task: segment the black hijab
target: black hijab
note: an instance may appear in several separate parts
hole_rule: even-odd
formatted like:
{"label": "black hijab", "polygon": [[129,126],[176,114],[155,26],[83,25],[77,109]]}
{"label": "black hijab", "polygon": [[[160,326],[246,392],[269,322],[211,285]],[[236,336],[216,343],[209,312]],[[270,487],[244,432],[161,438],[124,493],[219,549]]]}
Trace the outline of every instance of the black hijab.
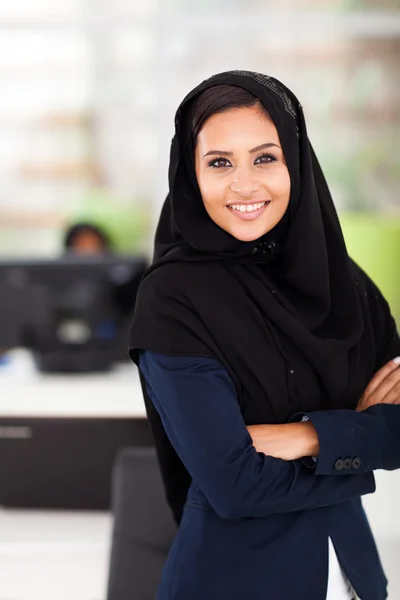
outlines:
{"label": "black hijab", "polygon": [[[296,411],[330,408],[354,408],[374,371],[376,358],[373,333],[364,291],[359,286],[360,272],[348,256],[338,219],[326,181],[308,139],[302,107],[292,92],[274,78],[251,72],[233,71],[214,76],[202,83],[187,96],[178,109],[175,121],[176,131],[172,142],[169,175],[169,194],[164,204],[156,233],[154,261],[141,283],[130,339],[130,356],[138,364],[140,348],[173,355],[197,355],[217,358],[227,369],[236,387],[238,398],[246,423],[283,423]],[[217,226],[209,217],[204,207],[195,175],[193,148],[189,120],[193,103],[204,90],[220,84],[239,86],[253,94],[267,110],[277,129],[291,180],[291,194],[288,212],[275,229],[254,242],[241,242]],[[178,521],[189,480],[166,436],[159,418],[143,390],[171,506]],[[306,389],[294,394],[288,380],[288,346],[295,349],[305,369],[313,373],[318,393]]]}

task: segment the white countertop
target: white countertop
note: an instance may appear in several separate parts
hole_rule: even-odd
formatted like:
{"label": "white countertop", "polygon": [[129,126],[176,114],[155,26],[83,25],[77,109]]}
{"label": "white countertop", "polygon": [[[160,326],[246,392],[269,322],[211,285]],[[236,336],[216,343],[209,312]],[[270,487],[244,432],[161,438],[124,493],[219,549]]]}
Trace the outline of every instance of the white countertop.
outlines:
{"label": "white countertop", "polygon": [[[44,375],[37,372],[28,353],[18,350],[10,354],[10,360],[8,365],[0,367],[0,424],[2,417],[43,417],[54,418],[71,417],[80,418],[91,417],[132,418],[145,417],[145,409],[138,375],[134,366],[128,364],[120,366],[110,373],[81,375]],[[400,528],[400,512],[398,508],[400,495],[400,470],[395,472],[379,471],[375,473],[377,484],[377,493],[363,497],[363,503],[371,520],[374,531],[378,536],[389,539],[394,538],[398,540]]]}
{"label": "white countertop", "polygon": [[47,375],[38,372],[29,353],[23,350],[14,350],[7,355],[7,364],[0,366],[0,417],[37,417],[60,418],[64,417],[89,418],[103,417],[120,418],[132,418],[145,417],[145,410],[140,383],[137,371],[133,364],[121,364],[110,372],[91,374],[73,374]]}

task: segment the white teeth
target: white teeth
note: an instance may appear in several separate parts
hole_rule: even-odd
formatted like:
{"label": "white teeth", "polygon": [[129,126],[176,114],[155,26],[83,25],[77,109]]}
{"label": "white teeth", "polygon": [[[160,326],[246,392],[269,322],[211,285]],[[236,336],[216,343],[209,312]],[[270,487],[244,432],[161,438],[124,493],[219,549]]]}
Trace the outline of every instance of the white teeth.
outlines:
{"label": "white teeth", "polygon": [[250,205],[246,205],[242,204],[234,205],[235,204],[230,205],[230,208],[242,212],[250,212],[258,210],[263,207],[266,203],[267,202],[261,202],[256,204]]}

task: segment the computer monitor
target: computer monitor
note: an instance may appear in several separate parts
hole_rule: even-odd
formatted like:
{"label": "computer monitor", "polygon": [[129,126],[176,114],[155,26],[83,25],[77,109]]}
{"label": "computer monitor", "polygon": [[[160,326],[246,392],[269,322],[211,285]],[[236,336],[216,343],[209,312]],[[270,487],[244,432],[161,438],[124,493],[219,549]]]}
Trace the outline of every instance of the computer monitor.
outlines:
{"label": "computer monitor", "polygon": [[48,372],[82,372],[104,370],[127,357],[129,323],[133,313],[138,287],[148,261],[143,257],[127,257],[105,256],[88,257],[80,255],[65,257],[53,260],[0,260],[0,350],[16,346],[24,346],[30,348],[34,354],[39,369]]}

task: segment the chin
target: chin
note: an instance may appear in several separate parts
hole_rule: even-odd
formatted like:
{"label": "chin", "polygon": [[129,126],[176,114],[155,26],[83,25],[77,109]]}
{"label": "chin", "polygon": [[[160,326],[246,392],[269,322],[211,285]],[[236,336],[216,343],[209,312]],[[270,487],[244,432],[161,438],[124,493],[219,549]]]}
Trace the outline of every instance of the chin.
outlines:
{"label": "chin", "polygon": [[253,226],[247,227],[232,228],[229,232],[231,235],[240,241],[245,242],[251,242],[257,240],[267,233],[272,229],[273,229],[274,225],[266,225],[254,224]]}

